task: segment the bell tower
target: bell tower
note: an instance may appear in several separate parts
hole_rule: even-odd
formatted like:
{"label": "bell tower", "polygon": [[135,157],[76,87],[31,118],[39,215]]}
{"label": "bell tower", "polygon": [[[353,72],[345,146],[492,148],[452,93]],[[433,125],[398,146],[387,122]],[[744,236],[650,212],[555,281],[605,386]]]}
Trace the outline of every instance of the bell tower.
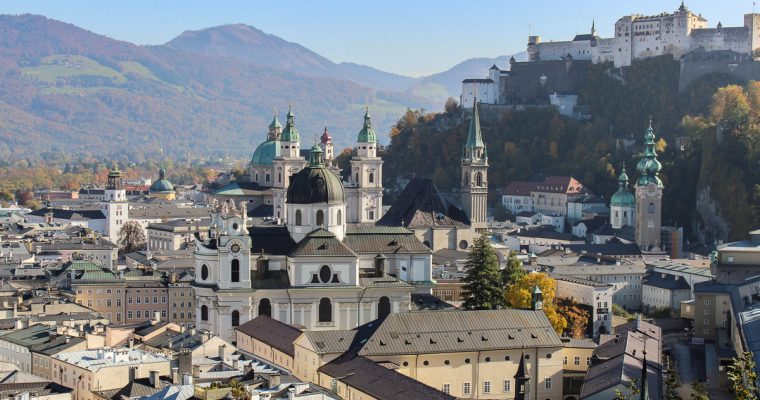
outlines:
{"label": "bell tower", "polygon": [[286,219],[286,196],[291,176],[305,167],[306,163],[304,158],[300,156],[300,134],[295,125],[294,114],[290,108],[287,115],[286,125],[280,135],[280,155],[273,160],[273,217]]}
{"label": "bell tower", "polygon": [[644,154],[637,164],[638,178],[635,185],[635,201],[636,205],[635,222],[635,232],[636,242],[640,248],[647,251],[660,249],[661,213],[662,198],[664,186],[658,175],[662,167],[657,158],[652,125],[650,121],[645,138]]}
{"label": "bell tower", "polygon": [[543,294],[540,288],[536,285],[535,285],[532,291],[531,296],[531,309],[534,310],[542,310],[543,308]]}
{"label": "bell tower", "polygon": [[382,198],[383,194],[382,179],[382,171],[383,159],[377,156],[377,136],[372,126],[371,117],[367,108],[362,129],[359,131],[354,155],[351,160],[351,170],[346,192],[347,196],[348,210],[347,222],[354,223],[374,223],[382,217]]}
{"label": "bell tower", "polygon": [[126,191],[123,184],[122,173],[117,166],[114,166],[108,175],[108,181],[104,191],[104,198],[101,207],[102,211],[106,218],[106,223],[104,235],[112,242],[118,244],[118,238],[121,228],[129,219],[129,205],[126,196]]}
{"label": "bell tower", "polygon": [[461,191],[461,199],[464,211],[467,215],[473,228],[480,230],[487,228],[487,205],[488,183],[487,177],[488,167],[488,160],[486,147],[482,138],[479,119],[477,99],[474,99],[471,119],[467,141],[463,149]]}

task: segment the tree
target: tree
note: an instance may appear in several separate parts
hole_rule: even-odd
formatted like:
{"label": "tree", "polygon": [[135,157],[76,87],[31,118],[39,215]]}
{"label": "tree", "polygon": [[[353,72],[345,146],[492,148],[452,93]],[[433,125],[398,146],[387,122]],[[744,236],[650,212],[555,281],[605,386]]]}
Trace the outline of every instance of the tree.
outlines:
{"label": "tree", "polygon": [[124,254],[145,249],[146,239],[144,231],[141,225],[136,221],[128,221],[123,224],[119,232],[118,240],[119,250],[121,254]]}
{"label": "tree", "polygon": [[523,268],[523,262],[517,258],[517,252],[513,250],[510,253],[506,263],[506,267],[501,271],[502,279],[504,286],[508,286],[518,281],[527,274],[526,273]]}
{"label": "tree", "polygon": [[471,249],[465,266],[466,274],[464,278],[463,295],[464,300],[462,305],[464,309],[473,310],[482,310],[499,309],[505,307],[505,298],[499,270],[499,262],[487,236],[483,235],[475,240]]}
{"label": "tree", "polygon": [[452,97],[450,97],[446,100],[444,109],[446,113],[452,115],[456,115],[459,111],[459,105],[457,101]]}
{"label": "tree", "polygon": [[249,393],[246,389],[245,385],[244,385],[235,379],[231,379],[229,386],[231,388],[230,395],[236,400],[246,400],[250,399]]}
{"label": "tree", "polygon": [[638,379],[634,379],[627,383],[626,393],[618,389],[615,390],[616,395],[615,400],[637,400],[639,396],[640,390],[638,386]]}
{"label": "tree", "polygon": [[570,299],[563,299],[558,302],[558,308],[559,314],[563,315],[567,321],[567,333],[571,338],[581,339],[585,337],[588,329],[591,317],[591,314],[579,304]]}
{"label": "tree", "polygon": [[691,397],[692,400],[709,400],[709,396],[705,382],[704,382],[698,380],[693,382],[691,386],[692,390]]}
{"label": "tree", "polygon": [[755,363],[752,352],[744,352],[738,357],[734,358],[732,363],[728,368],[728,378],[730,382],[730,387],[734,394],[736,400],[758,400],[757,394],[758,392],[757,383],[758,375],[755,369]]}
{"label": "tree", "polygon": [[563,315],[559,312],[555,302],[556,288],[556,281],[544,273],[531,273],[525,275],[521,278],[510,285],[506,291],[506,300],[509,307],[514,308],[530,308],[532,297],[532,291],[535,286],[539,287],[543,293],[543,310],[552,326],[559,335],[567,328],[567,321]]}
{"label": "tree", "polygon": [[667,362],[668,374],[665,383],[665,400],[683,400],[678,393],[678,389],[681,384],[680,379],[677,373],[677,370],[673,362],[672,358],[668,357]]}

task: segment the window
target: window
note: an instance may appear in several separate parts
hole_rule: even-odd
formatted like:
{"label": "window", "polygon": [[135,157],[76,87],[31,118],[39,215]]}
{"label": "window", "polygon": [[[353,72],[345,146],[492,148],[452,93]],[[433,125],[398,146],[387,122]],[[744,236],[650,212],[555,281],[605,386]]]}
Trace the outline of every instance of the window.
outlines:
{"label": "window", "polygon": [[379,299],[378,304],[378,317],[379,319],[387,317],[391,312],[391,305],[388,296],[384,296]]}
{"label": "window", "polygon": [[568,358],[569,357],[565,356],[563,358],[563,365],[567,365],[568,363]]}
{"label": "window", "polygon": [[504,380],[503,385],[503,389],[504,393],[507,393],[511,391],[511,380]]}
{"label": "window", "polygon": [[161,313],[162,318],[167,318],[167,310],[162,310]]}
{"label": "window", "polygon": [[704,315],[708,315],[710,314],[709,309],[704,309]]}
{"label": "window", "polygon": [[368,218],[369,220],[373,220],[375,219],[375,215],[374,211],[370,210],[369,212],[368,210]]}
{"label": "window", "polygon": [[106,302],[106,306],[108,307],[112,307],[112,301],[111,299],[107,299]]}
{"label": "window", "polygon": [[332,309],[331,302],[329,298],[322,298],[319,303],[318,316],[318,322],[332,322]]}
{"label": "window", "polygon": [[127,300],[128,300],[128,304],[132,304],[133,303],[133,299],[132,297],[128,297]]}
{"label": "window", "polygon": [[704,305],[708,305],[710,304],[710,300],[709,299],[705,299],[703,303]]}
{"label": "window", "polygon": [[446,394],[450,394],[450,384],[446,383],[448,384],[443,384],[442,391],[442,392]]}
{"label": "window", "polygon": [[477,172],[475,177],[476,182],[476,186],[479,187],[483,185],[483,176],[481,172]]}
{"label": "window", "polygon": [[137,310],[135,313],[137,319],[140,319],[142,315],[140,310]]}
{"label": "window", "polygon": [[710,323],[710,319],[706,319],[708,318],[704,319],[703,324],[705,325],[709,325]]}
{"label": "window", "polygon": [[231,281],[234,282],[240,282],[240,261],[237,259],[233,259],[231,263]]}
{"label": "window", "polygon": [[336,221],[338,225],[342,224],[342,211],[340,210],[337,211],[337,216]]}
{"label": "window", "polygon": [[132,311],[127,311],[127,319],[131,319],[133,318],[133,314]]}
{"label": "window", "polygon": [[490,394],[491,392],[491,382],[489,381],[485,381],[483,385],[483,392],[486,394]]}
{"label": "window", "polygon": [[324,213],[322,210],[318,210],[316,214],[316,225],[319,226],[324,226]]}
{"label": "window", "polygon": [[121,299],[117,298],[116,301],[116,305],[117,307],[121,307],[122,306],[122,302]]}
{"label": "window", "polygon": [[296,210],[295,219],[295,225],[300,226],[298,225],[302,225],[302,213],[300,209],[298,210]]}
{"label": "window", "polygon": [[156,296],[153,297],[153,302],[154,304],[158,304],[158,297]]}
{"label": "window", "polygon": [[231,323],[232,327],[236,327],[239,326],[240,322],[240,316],[239,311],[235,310],[234,310],[231,315]]}
{"label": "window", "polygon": [[591,365],[591,357],[587,357],[586,360],[586,365],[589,366]]}
{"label": "window", "polygon": [[258,315],[264,315],[272,317],[271,316],[271,304],[269,299],[268,298],[264,298],[259,301],[258,310]]}
{"label": "window", "polygon": [[579,366],[580,364],[580,358],[579,356],[575,356],[574,359],[574,365]]}
{"label": "window", "polygon": [[208,308],[206,305],[202,305],[204,306],[201,306],[201,320],[204,321],[208,321]]}
{"label": "window", "polygon": [[548,378],[545,378],[545,388],[547,389],[551,389],[552,385],[552,381],[550,377],[546,377]]}
{"label": "window", "polygon": [[648,206],[648,213],[655,213],[655,206],[653,202],[650,202]]}
{"label": "window", "polygon": [[463,383],[463,394],[465,395],[469,395],[471,392],[471,383],[467,382]]}
{"label": "window", "polygon": [[368,176],[368,179],[369,183],[374,183],[374,173],[370,172]]}

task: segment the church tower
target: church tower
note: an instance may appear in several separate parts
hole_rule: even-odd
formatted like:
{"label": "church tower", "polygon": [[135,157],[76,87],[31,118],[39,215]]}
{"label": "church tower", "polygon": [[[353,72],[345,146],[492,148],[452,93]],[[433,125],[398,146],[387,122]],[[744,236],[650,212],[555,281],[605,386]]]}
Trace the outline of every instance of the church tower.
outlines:
{"label": "church tower", "polygon": [[621,171],[618,178],[618,190],[613,195],[610,202],[610,224],[613,229],[619,229],[625,226],[634,226],[634,220],[636,200],[634,194],[628,189],[629,180],[625,168],[625,162],[621,167]]}
{"label": "church tower", "polygon": [[127,222],[129,217],[129,207],[126,196],[126,191],[123,184],[122,173],[115,165],[108,175],[108,181],[104,193],[104,199],[101,205],[102,211],[106,218],[106,223],[104,236],[110,241],[118,244],[118,240],[119,232],[123,224]]}
{"label": "church tower", "polygon": [[487,229],[487,205],[488,183],[487,179],[488,161],[486,147],[482,138],[477,107],[477,99],[474,98],[472,116],[467,141],[464,147],[464,152],[462,160],[462,173],[461,192],[463,209],[470,220],[472,227],[476,229]]}
{"label": "church tower", "polygon": [[635,185],[635,201],[636,205],[635,222],[635,228],[636,242],[642,250],[658,250],[660,245],[661,213],[662,196],[664,187],[658,175],[661,169],[661,165],[657,158],[655,147],[653,128],[650,120],[645,139],[644,153],[637,166],[639,176]]}
{"label": "church tower", "polygon": [[383,213],[382,202],[383,191],[382,182],[382,170],[383,160],[377,156],[377,137],[371,123],[371,117],[367,109],[364,118],[364,124],[358,135],[355,153],[351,160],[351,171],[347,188],[348,217],[346,222],[353,223],[374,223],[380,219]]}
{"label": "church tower", "polygon": [[276,218],[283,218],[287,215],[286,210],[286,194],[290,181],[290,177],[297,172],[304,168],[306,162],[304,158],[300,156],[300,135],[295,125],[294,116],[291,109],[288,110],[286,125],[280,136],[280,152],[273,162],[273,175],[274,180],[273,191],[273,216]]}

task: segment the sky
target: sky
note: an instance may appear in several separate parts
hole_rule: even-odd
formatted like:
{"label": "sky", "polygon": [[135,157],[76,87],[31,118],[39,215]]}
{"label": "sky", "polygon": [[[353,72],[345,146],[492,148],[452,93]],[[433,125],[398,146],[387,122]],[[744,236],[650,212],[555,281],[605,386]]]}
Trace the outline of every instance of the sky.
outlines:
{"label": "sky", "polygon": [[[249,0],[106,0],[1,0],[0,13],[7,14],[33,13],[67,22],[105,36],[138,44],[163,44],[185,31],[235,23],[244,23],[304,46],[336,62],[347,61],[371,66],[385,71],[411,76],[421,76],[443,71],[467,59],[477,57],[494,57],[524,51],[528,34],[540,35],[543,41],[571,39],[576,33],[588,33],[593,19],[599,36],[610,37],[616,20],[621,16],[635,13],[650,15],[673,11],[679,7],[681,1],[619,0],[448,1],[442,0],[335,0],[329,1],[307,0],[271,1]],[[715,26],[720,21],[725,26],[743,26],[743,14],[753,11],[753,0],[702,0],[685,2],[689,9],[707,18],[709,27]]]}

